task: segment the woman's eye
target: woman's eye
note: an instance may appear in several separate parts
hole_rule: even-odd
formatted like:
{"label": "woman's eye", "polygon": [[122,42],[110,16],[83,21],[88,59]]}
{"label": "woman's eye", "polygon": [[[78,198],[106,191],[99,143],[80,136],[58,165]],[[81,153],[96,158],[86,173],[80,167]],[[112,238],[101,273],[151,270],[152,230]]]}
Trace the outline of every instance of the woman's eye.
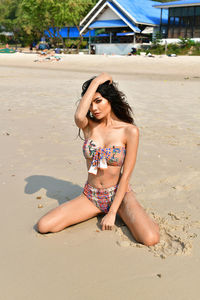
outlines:
{"label": "woman's eye", "polygon": [[96,100],[96,103],[100,103],[101,102],[100,98],[99,100]]}

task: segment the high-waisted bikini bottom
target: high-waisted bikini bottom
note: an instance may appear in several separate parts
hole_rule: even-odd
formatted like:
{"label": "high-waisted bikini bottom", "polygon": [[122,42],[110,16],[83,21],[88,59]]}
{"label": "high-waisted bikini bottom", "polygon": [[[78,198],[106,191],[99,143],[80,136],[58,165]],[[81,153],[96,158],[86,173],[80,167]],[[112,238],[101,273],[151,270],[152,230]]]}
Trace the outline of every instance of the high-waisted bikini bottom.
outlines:
{"label": "high-waisted bikini bottom", "polygon": [[112,186],[114,187],[104,188],[95,188],[90,185],[91,184],[86,183],[84,189],[83,193],[89,200],[95,204],[95,206],[99,208],[102,212],[107,213],[108,213],[109,210],[112,203],[117,190],[118,185]]}

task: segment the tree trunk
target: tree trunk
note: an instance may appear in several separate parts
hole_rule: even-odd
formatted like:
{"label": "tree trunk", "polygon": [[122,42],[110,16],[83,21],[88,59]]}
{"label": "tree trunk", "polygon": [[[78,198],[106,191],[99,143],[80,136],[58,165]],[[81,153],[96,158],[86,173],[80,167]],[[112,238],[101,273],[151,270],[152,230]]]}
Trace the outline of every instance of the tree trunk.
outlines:
{"label": "tree trunk", "polygon": [[67,27],[67,39],[69,39],[70,29],[70,27]]}
{"label": "tree trunk", "polygon": [[60,30],[59,27],[56,27],[57,32],[57,36],[59,36],[62,42],[63,48],[64,50],[65,48],[65,44],[62,36],[59,31]]}
{"label": "tree trunk", "polygon": [[80,33],[80,27],[78,26],[76,26],[79,32],[80,39],[77,45],[77,55],[79,52],[80,46],[83,40],[83,37]]}
{"label": "tree trunk", "polygon": [[54,48],[58,47],[57,46],[57,44],[58,38],[56,36],[56,30],[54,24],[52,24],[53,36],[54,43],[55,47]]}
{"label": "tree trunk", "polygon": [[49,34],[51,44],[54,44],[54,37],[50,30],[47,30],[47,31]]}

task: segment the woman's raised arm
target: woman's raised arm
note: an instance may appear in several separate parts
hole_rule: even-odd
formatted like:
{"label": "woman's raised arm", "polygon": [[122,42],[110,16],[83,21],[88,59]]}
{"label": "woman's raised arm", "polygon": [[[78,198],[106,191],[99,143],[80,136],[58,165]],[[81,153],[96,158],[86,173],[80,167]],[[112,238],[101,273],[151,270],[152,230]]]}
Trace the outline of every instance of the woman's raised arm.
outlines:
{"label": "woman's raised arm", "polygon": [[94,95],[97,90],[99,85],[104,83],[104,82],[110,80],[108,81],[112,82],[112,79],[110,75],[106,73],[103,73],[101,74],[92,80],[87,90],[80,101],[75,113],[75,117],[74,115],[76,125],[80,128],[82,129],[86,127],[88,125],[88,121],[87,114],[89,109]]}

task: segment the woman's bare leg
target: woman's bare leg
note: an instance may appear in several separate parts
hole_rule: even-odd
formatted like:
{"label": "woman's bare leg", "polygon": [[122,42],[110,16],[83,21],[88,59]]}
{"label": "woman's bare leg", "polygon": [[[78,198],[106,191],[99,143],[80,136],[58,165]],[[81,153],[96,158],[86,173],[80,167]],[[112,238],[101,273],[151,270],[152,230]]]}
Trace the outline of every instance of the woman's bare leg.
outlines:
{"label": "woman's bare leg", "polygon": [[137,241],[145,245],[150,246],[154,245],[158,243],[160,238],[159,233],[159,228],[157,224],[149,217],[143,208],[137,201],[135,197],[134,193],[131,189],[131,191],[127,192],[122,202],[118,211],[119,214],[122,219],[128,227],[136,241]]}
{"label": "woman's bare leg", "polygon": [[102,211],[96,207],[84,194],[81,194],[80,196],[68,202],[64,203],[56,208],[52,210],[45,215],[39,220],[37,224],[37,228],[40,233],[56,232],[60,231],[69,226],[86,220],[98,215]]}

